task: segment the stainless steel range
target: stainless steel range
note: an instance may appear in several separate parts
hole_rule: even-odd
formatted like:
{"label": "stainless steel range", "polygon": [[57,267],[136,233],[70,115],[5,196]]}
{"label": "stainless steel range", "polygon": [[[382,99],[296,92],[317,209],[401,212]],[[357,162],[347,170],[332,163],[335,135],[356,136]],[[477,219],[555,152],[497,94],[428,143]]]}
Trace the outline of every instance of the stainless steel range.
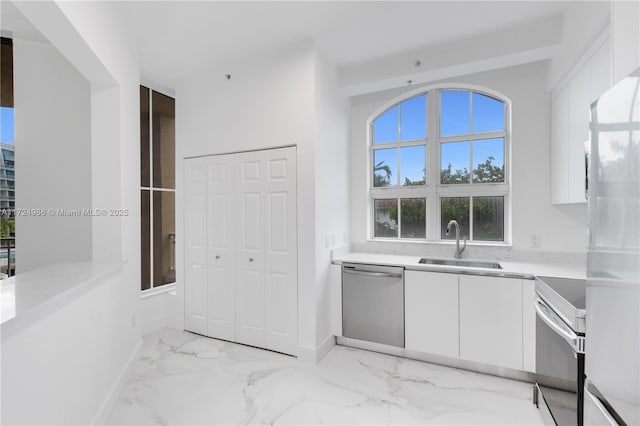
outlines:
{"label": "stainless steel range", "polygon": [[582,280],[547,277],[537,277],[536,282],[536,299],[535,306],[537,315],[536,332],[536,385],[534,389],[534,402],[541,409],[548,424],[579,426],[583,424],[583,392],[585,376],[584,359],[586,311],[586,281]]}

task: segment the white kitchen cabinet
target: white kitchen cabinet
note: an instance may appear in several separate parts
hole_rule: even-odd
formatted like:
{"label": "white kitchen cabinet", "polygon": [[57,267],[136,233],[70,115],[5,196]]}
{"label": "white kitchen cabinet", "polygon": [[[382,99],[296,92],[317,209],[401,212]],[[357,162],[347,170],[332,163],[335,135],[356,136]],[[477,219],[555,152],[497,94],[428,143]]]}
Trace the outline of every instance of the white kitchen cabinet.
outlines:
{"label": "white kitchen cabinet", "polygon": [[606,39],[594,54],[589,61],[590,75],[589,102],[590,104],[594,102],[612,86],[612,67],[611,44],[610,39]]}
{"label": "white kitchen cabinet", "polygon": [[285,353],[297,354],[297,276],[296,157],[295,148],[277,149],[185,160],[185,193],[187,200],[185,211],[185,305],[186,329],[213,337],[236,341]]}
{"label": "white kitchen cabinet", "polygon": [[568,203],[586,203],[585,188],[586,169],[585,168],[585,145],[589,138],[590,104],[589,100],[590,80],[590,71],[587,63],[574,77],[569,84],[568,88],[569,92],[568,125],[568,164],[567,168],[568,178]]}
{"label": "white kitchen cabinet", "polygon": [[551,199],[553,204],[558,204],[567,202],[569,195],[568,168],[568,149],[569,129],[568,122],[569,100],[569,92],[568,88],[564,88],[552,100],[551,115],[552,113],[551,126]]}
{"label": "white kitchen cabinet", "polygon": [[523,329],[522,280],[507,278],[465,275],[459,275],[460,328],[460,358],[462,359],[521,370],[523,369]]}
{"label": "white kitchen cabinet", "polygon": [[589,139],[590,105],[600,96],[611,87],[611,47],[610,38],[603,40],[599,39],[589,51],[591,55],[583,59],[583,65],[575,71],[571,79],[554,94],[551,103],[551,196],[552,204],[573,204],[586,203],[585,188],[586,171],[585,164],[585,144]]}
{"label": "white kitchen cabinet", "polygon": [[408,349],[455,358],[459,357],[458,290],[458,274],[453,274],[413,271],[405,271],[405,345]]}

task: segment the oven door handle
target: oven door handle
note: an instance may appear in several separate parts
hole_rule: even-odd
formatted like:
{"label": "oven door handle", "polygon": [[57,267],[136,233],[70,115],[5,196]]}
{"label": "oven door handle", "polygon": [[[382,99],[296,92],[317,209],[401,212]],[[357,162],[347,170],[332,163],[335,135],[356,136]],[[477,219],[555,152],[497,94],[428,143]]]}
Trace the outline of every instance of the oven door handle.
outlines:
{"label": "oven door handle", "polygon": [[558,318],[542,300],[540,297],[536,296],[536,303],[535,307],[537,314],[542,320],[546,324],[553,330],[567,341],[575,350],[578,342],[578,337],[562,320]]}

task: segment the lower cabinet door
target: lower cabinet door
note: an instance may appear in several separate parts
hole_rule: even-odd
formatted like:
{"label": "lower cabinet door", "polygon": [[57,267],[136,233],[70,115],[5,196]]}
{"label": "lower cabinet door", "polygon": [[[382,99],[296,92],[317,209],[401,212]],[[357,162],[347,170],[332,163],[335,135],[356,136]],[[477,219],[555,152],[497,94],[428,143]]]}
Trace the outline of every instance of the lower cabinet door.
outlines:
{"label": "lower cabinet door", "polygon": [[405,345],[408,349],[455,358],[459,356],[458,274],[437,273],[416,271],[405,271]]}
{"label": "lower cabinet door", "polygon": [[522,331],[522,279],[517,279],[464,275],[459,275],[460,305],[460,358],[492,365],[522,370],[523,366]]}

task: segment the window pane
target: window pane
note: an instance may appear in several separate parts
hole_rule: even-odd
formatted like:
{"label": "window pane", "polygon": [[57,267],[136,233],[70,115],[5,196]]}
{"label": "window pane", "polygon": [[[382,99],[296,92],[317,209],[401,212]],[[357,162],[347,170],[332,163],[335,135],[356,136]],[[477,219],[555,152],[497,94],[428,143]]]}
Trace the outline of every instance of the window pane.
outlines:
{"label": "window pane", "polygon": [[146,187],[150,187],[150,136],[149,127],[150,123],[149,110],[149,89],[140,85],[140,144],[141,186]]}
{"label": "window pane", "polygon": [[374,151],[374,187],[382,187],[386,186],[397,185],[397,148],[392,148],[390,149],[382,149]]}
{"label": "window pane", "polygon": [[153,277],[154,287],[170,283],[175,282],[176,278],[175,271],[175,192],[158,191],[153,193]]}
{"label": "window pane", "polygon": [[148,190],[141,190],[141,289],[145,290],[151,287],[150,263],[150,194]]}
{"label": "window pane", "polygon": [[415,199],[401,199],[401,238],[426,238],[426,199],[422,198],[417,198]]}
{"label": "window pane", "polygon": [[441,200],[441,239],[454,240],[456,239],[455,228],[450,229],[450,235],[446,236],[446,227],[450,220],[456,220],[460,226],[460,239],[463,240],[463,237],[469,238],[469,205],[470,207],[469,197],[455,197],[447,198],[443,197]]}
{"label": "window pane", "polygon": [[425,148],[424,144],[419,146],[406,147],[400,149],[400,164],[401,176],[400,178],[402,186],[408,186],[425,185]]}
{"label": "window pane", "polygon": [[13,40],[10,38],[0,37],[0,61],[1,65],[0,70],[0,106],[14,108],[14,88],[13,49]]}
{"label": "window pane", "polygon": [[500,196],[492,196],[490,197],[474,197],[473,202],[473,224],[474,240],[493,241],[504,241],[504,197]]}
{"label": "window pane", "polygon": [[397,141],[398,139],[398,107],[397,104],[379,116],[373,123],[374,144],[386,142]]}
{"label": "window pane", "polygon": [[452,184],[469,183],[470,145],[468,140],[463,142],[454,142],[441,144],[441,184]]}
{"label": "window pane", "polygon": [[0,107],[0,143],[13,143],[15,138],[14,127],[14,108],[8,107]]}
{"label": "window pane", "polygon": [[426,130],[427,126],[426,121],[426,95],[415,97],[402,102],[400,107],[401,123],[401,140],[422,139],[426,139]]}
{"label": "window pane", "polygon": [[153,132],[153,183],[154,187],[159,188],[175,189],[175,100],[169,97],[156,92],[152,90]]}
{"label": "window pane", "polygon": [[473,182],[504,182],[504,138],[497,138],[493,139],[473,140],[473,163],[474,161],[473,178]]}
{"label": "window pane", "polygon": [[473,132],[499,131],[504,130],[504,103],[494,98],[477,93],[473,93]]}
{"label": "window pane", "polygon": [[397,199],[384,199],[380,200],[374,200],[374,237],[388,237],[397,238],[398,234],[397,220],[398,218],[398,206]]}
{"label": "window pane", "polygon": [[466,91],[441,91],[441,135],[443,136],[470,133],[470,92]]}

